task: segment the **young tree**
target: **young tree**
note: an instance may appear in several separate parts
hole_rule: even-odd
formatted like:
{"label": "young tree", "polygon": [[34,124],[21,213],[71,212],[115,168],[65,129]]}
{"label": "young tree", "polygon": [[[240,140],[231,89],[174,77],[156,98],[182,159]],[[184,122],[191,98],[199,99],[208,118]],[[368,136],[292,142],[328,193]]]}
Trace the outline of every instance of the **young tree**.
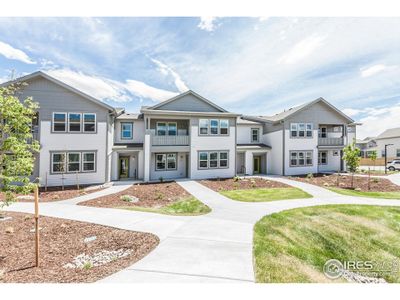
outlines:
{"label": "young tree", "polygon": [[375,171],[375,167],[377,156],[377,151],[375,150],[371,151],[370,150],[369,157],[373,163],[373,168]]}
{"label": "young tree", "polygon": [[32,123],[36,116],[38,105],[31,98],[27,98],[22,102],[15,96],[18,91],[18,86],[10,86],[5,88],[0,88],[0,192],[5,193],[5,199],[0,206],[0,208],[10,204],[15,198],[15,193],[29,193],[34,188],[34,184],[30,182],[30,177],[33,171],[34,165],[34,154],[39,151],[39,143],[33,139],[32,130]]}
{"label": "young tree", "polygon": [[344,156],[343,154],[343,159],[346,163],[346,165],[348,169],[351,173],[352,174],[351,179],[351,188],[355,187],[354,186],[354,174],[357,170],[359,166],[360,160],[360,151],[361,150],[356,147],[354,141],[353,143],[346,146],[343,150]]}

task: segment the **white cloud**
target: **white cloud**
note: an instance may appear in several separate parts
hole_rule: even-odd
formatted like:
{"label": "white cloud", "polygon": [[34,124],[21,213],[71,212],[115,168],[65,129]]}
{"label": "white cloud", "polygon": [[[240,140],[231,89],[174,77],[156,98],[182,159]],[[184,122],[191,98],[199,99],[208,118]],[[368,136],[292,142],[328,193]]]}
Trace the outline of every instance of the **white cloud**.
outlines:
{"label": "white cloud", "polygon": [[171,74],[170,75],[174,78],[174,81],[175,85],[180,92],[184,92],[188,90],[190,90],[189,89],[185,83],[181,78],[179,74],[172,69],[172,68],[158,60],[154,59],[150,59],[159,67],[160,72],[165,75]]}
{"label": "white cloud", "polygon": [[350,108],[346,108],[342,110],[343,113],[350,117],[353,117],[363,112],[364,110]]}
{"label": "white cloud", "polygon": [[362,139],[369,136],[376,136],[378,135],[387,129],[396,127],[400,127],[400,118],[398,117],[400,114],[400,103],[392,106],[380,107],[376,108],[372,107],[365,108],[362,112],[366,114],[358,120],[363,125],[357,127],[357,138]]}
{"label": "white cloud", "polygon": [[360,70],[361,74],[361,77],[368,77],[381,72],[388,68],[386,66],[382,64],[379,64],[366,68]]}
{"label": "white cloud", "polygon": [[0,54],[4,56],[9,59],[17,60],[23,62],[27,64],[36,64],[36,62],[31,59],[26,53],[21,50],[17,49],[6,43],[0,41]]}
{"label": "white cloud", "polygon": [[131,94],[140,97],[150,99],[154,101],[158,101],[165,100],[178,94],[176,93],[153,87],[143,82],[135,80],[126,80],[126,82],[122,82],[98,76],[89,75],[81,72],[77,72],[69,69],[54,69],[45,71],[46,73],[98,99],[105,100],[111,100],[117,102],[128,102],[132,100]]}
{"label": "white cloud", "polygon": [[215,22],[217,18],[218,17],[201,17],[200,19],[200,23],[198,24],[198,28],[203,29],[201,30],[210,31],[208,32],[214,31],[217,26],[218,26]]}
{"label": "white cloud", "polygon": [[322,46],[323,42],[325,39],[325,37],[319,36],[311,36],[302,40],[295,45],[293,47],[289,52],[282,57],[279,61],[286,64],[293,64],[298,62],[310,55],[316,50],[320,47]]}

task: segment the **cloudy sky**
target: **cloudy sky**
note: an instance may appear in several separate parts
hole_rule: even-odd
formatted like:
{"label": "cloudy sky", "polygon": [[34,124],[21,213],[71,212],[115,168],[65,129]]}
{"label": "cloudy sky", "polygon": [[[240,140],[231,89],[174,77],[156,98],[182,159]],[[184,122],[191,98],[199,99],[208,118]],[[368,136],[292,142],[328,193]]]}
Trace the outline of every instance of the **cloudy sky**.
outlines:
{"label": "cloudy sky", "polygon": [[245,114],[270,115],[319,97],[324,97],[357,121],[364,124],[358,130],[358,137],[377,135],[386,128],[400,126],[400,18],[219,18],[181,18],[0,18],[0,81],[7,81],[12,74],[20,76],[40,69],[114,106],[125,107],[128,111],[137,112],[142,105],[151,105],[185,91],[191,89],[229,110]]}

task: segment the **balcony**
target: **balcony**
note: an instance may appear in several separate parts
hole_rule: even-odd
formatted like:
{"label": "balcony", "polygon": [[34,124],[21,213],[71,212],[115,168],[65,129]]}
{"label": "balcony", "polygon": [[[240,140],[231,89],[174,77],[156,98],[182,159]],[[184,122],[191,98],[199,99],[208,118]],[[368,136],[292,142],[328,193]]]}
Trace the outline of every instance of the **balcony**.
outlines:
{"label": "balcony", "polygon": [[151,142],[152,146],[188,146],[189,144],[189,135],[170,135],[172,136],[164,135],[151,135]]}
{"label": "balcony", "polygon": [[344,138],[342,137],[329,137],[327,138],[318,138],[318,145],[321,146],[344,146]]}

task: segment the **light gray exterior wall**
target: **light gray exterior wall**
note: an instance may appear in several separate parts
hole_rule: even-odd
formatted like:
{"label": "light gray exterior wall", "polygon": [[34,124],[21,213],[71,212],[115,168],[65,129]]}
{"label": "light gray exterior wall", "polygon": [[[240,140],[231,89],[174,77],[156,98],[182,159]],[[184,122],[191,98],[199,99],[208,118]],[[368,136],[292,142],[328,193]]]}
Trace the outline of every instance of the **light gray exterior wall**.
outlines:
{"label": "light gray exterior wall", "polygon": [[193,95],[191,94],[187,94],[176,100],[165,104],[155,109],[158,110],[162,110],[181,111],[185,111],[206,112],[219,112],[219,110],[211,105],[203,101],[199,101],[199,99]]}

